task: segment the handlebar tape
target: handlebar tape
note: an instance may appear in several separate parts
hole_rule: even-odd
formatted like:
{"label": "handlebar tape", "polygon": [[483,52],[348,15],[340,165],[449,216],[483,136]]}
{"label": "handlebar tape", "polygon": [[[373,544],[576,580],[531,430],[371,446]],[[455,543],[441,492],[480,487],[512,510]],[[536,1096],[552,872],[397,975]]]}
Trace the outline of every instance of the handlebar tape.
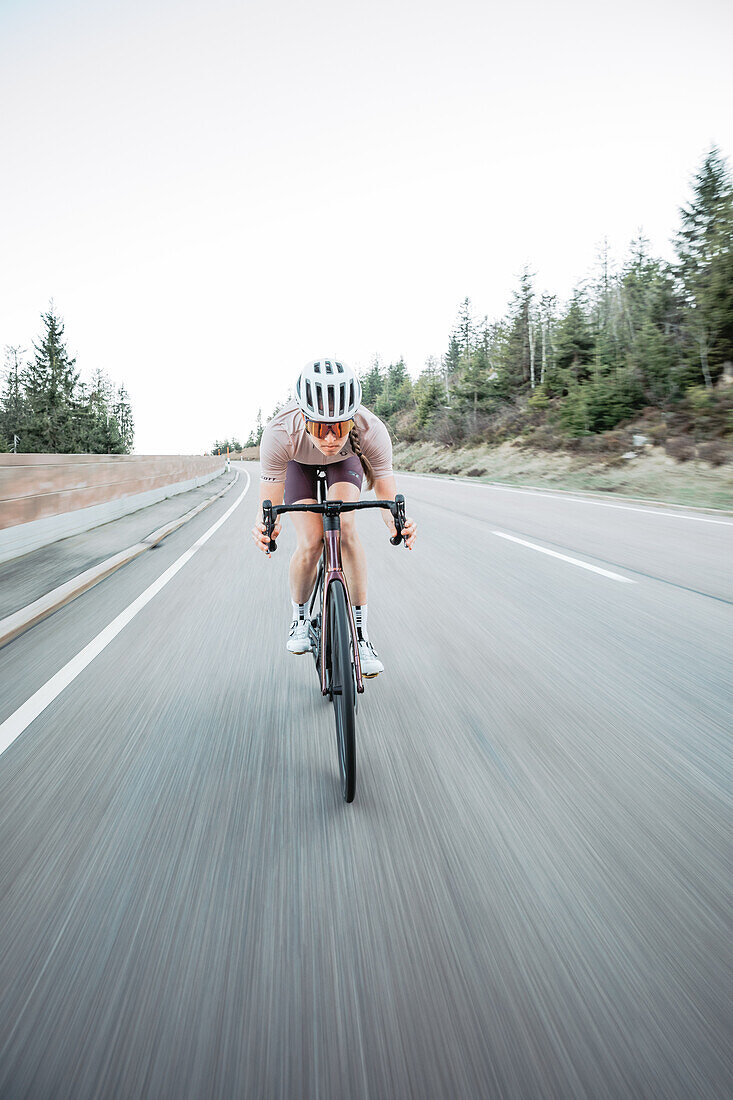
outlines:
{"label": "handlebar tape", "polygon": [[272,512],[272,504],[270,500],[265,500],[262,505],[263,509],[263,517],[266,529],[266,533],[269,538],[269,552],[272,553],[277,550],[277,545],[275,540],[271,538],[272,531],[274,527],[274,522]]}

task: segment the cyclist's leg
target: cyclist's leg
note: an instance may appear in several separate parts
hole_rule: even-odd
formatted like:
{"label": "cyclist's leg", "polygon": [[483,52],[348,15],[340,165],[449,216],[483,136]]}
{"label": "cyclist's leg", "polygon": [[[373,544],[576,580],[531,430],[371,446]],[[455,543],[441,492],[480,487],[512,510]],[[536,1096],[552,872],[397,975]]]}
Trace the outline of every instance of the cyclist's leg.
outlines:
{"label": "cyclist's leg", "polygon": [[[291,596],[294,603],[303,604],[307,602],[312,592],[315,583],[318,563],[321,553],[323,537],[323,524],[320,515],[308,513],[289,513],[296,531],[297,543],[290,562],[289,575]],[[315,498],[306,498],[292,503],[316,503]]]}
{"label": "cyclist's leg", "polygon": [[[322,542],[322,521],[320,515],[307,513],[289,513],[296,532],[297,543],[290,562],[289,575],[291,597],[294,603],[301,605],[308,601],[314,586]],[[316,502],[315,467],[291,461],[287,467],[284,495],[284,502],[288,504]]]}

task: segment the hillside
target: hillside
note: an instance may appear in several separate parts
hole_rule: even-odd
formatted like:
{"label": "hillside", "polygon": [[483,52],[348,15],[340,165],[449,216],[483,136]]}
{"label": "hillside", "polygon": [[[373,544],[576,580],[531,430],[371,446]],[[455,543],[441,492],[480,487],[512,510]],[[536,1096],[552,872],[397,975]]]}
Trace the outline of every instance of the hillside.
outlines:
{"label": "hillside", "polygon": [[625,452],[628,456],[605,457],[579,452],[550,452],[534,450],[518,443],[505,442],[494,446],[450,449],[431,443],[397,444],[394,453],[395,469],[448,477],[453,476],[520,486],[592,491],[702,507],[733,510],[733,468],[730,464],[716,465],[694,458],[681,462],[669,455],[662,446],[647,445]]}

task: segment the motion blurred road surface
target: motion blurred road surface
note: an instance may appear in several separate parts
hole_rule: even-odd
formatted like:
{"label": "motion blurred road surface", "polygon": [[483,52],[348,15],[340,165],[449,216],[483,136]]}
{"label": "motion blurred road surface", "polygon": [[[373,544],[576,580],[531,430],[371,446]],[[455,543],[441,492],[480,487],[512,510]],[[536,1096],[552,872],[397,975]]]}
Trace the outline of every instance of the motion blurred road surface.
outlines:
{"label": "motion blurred road surface", "polygon": [[[420,530],[415,552],[392,547],[377,513],[358,519],[370,567],[370,633],[387,671],[368,685],[359,710],[357,799],[351,807],[340,799],[331,709],[317,693],[313,662],[285,652],[290,610],[286,573],[294,532],[285,524],[279,552],[267,561],[251,544],[259,468],[250,464],[251,488],[225,523],[0,756],[0,1098],[452,1097],[727,1097],[732,1090],[731,695],[733,525],[731,518],[410,477],[398,481]],[[0,651],[3,723],[229,510],[247,481],[244,472],[232,492],[149,552]]]}

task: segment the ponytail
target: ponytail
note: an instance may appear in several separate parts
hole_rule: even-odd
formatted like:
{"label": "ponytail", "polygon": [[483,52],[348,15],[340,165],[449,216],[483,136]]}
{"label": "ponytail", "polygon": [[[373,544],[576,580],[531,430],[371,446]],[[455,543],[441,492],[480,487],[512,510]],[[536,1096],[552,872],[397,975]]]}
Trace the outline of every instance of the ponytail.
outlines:
{"label": "ponytail", "polygon": [[359,430],[355,424],[349,433],[349,437],[354,453],[358,456],[367,481],[367,489],[372,489],[374,484],[374,472],[370,462],[363,453],[361,447]]}

